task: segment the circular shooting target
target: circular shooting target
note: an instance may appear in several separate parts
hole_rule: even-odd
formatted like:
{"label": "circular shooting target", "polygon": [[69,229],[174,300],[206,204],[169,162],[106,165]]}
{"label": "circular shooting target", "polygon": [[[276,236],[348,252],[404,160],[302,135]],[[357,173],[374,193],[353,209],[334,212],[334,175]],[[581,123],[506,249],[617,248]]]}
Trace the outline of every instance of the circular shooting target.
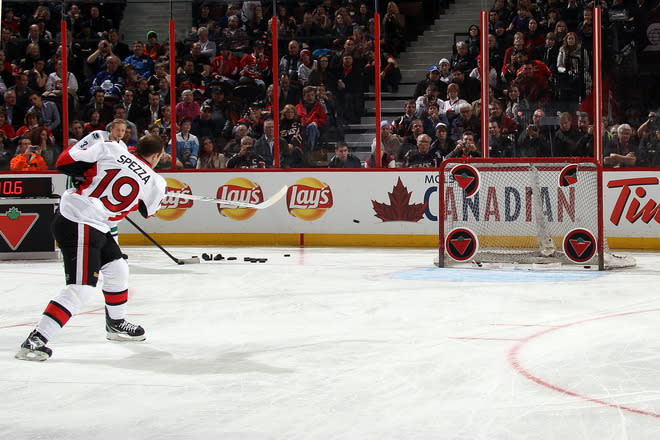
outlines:
{"label": "circular shooting target", "polygon": [[480,176],[478,170],[473,166],[466,164],[460,164],[451,169],[451,175],[456,182],[464,191],[466,197],[471,197],[479,190],[480,182]]}
{"label": "circular shooting target", "polygon": [[566,256],[572,261],[578,263],[583,263],[588,261],[595,255],[597,248],[596,238],[589,230],[577,228],[568,232],[564,238],[563,243],[563,250]]}
{"label": "circular shooting target", "polygon": [[445,244],[445,251],[454,261],[463,262],[470,260],[478,251],[478,239],[474,232],[467,228],[455,228],[446,235]]}

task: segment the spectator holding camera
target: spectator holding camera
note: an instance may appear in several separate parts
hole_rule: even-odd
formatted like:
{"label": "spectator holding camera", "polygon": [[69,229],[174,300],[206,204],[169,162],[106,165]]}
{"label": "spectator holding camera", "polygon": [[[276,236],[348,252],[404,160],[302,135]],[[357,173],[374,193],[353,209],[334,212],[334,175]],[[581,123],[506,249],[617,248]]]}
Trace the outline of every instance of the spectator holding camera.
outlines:
{"label": "spectator holding camera", "polygon": [[255,153],[254,148],[254,139],[247,135],[241,138],[240,148],[239,152],[233,155],[227,162],[227,168],[266,168],[265,159],[261,156]]}
{"label": "spectator holding camera", "polygon": [[650,112],[646,121],[640,125],[637,131],[637,136],[641,139],[648,136],[653,134],[660,126],[660,117],[659,119],[660,112],[659,108],[656,112]]}
{"label": "spectator holding camera", "polygon": [[477,147],[475,140],[475,136],[473,132],[469,131],[465,131],[462,136],[462,138],[458,141],[454,150],[445,157],[450,158],[457,157],[461,158],[468,157],[481,157],[481,153]]}
{"label": "spectator holding camera", "polygon": [[30,139],[26,137],[21,137],[18,143],[16,156],[10,161],[10,171],[32,171],[34,172],[47,170],[48,168],[45,160],[41,155],[41,147],[38,145],[35,146],[31,145]]}
{"label": "spectator holding camera", "polygon": [[88,56],[86,62],[90,67],[92,71],[94,76],[101,72],[105,69],[107,60],[112,56],[116,56],[112,51],[112,47],[109,41],[103,39],[97,44],[97,49]]}
{"label": "spectator holding camera", "polygon": [[516,157],[548,157],[552,156],[551,151],[551,144],[552,134],[548,127],[542,125],[542,120],[545,116],[545,112],[539,107],[532,115],[532,123],[528,125],[525,129],[520,132],[516,149]]}

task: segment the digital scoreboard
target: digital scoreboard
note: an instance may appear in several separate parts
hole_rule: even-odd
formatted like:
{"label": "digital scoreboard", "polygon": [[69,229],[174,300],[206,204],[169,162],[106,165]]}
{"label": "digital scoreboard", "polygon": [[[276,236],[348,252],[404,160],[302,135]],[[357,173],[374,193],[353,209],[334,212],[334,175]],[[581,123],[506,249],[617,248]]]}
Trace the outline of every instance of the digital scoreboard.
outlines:
{"label": "digital scoreboard", "polygon": [[54,240],[50,231],[50,226],[55,214],[55,209],[58,203],[58,198],[54,197],[52,177],[45,176],[17,175],[6,175],[0,174],[0,260],[23,259],[52,259],[57,257]]}
{"label": "digital scoreboard", "polygon": [[52,181],[51,177],[32,177],[28,176],[22,177],[6,177],[0,176],[0,198],[23,198],[46,197],[51,197],[53,190]]}

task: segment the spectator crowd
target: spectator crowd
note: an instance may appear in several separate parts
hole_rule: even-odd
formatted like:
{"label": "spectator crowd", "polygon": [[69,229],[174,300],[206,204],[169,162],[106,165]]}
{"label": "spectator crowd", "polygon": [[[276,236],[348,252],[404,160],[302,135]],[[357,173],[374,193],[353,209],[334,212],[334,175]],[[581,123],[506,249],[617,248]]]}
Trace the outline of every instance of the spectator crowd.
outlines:
{"label": "spectator crowd", "polygon": [[[481,155],[481,137],[486,136],[489,157],[594,157],[592,76],[593,56],[593,2],[573,0],[515,1],[495,0],[488,14],[488,32],[489,62],[488,71],[489,109],[482,109],[480,96],[481,82],[480,26],[472,24],[465,34],[456,34],[453,54],[442,54],[437,64],[430,65],[424,78],[418,81],[413,95],[404,105],[402,116],[381,123],[381,166],[434,167],[448,157]],[[637,108],[645,116],[631,117],[629,112],[605,115],[602,130],[603,164],[607,167],[660,166],[660,118],[659,100],[649,99],[645,108]],[[601,1],[604,41],[611,42],[613,32],[618,45],[624,37],[613,23],[625,17],[629,26],[643,31],[650,12],[658,10],[658,1]],[[617,73],[606,66],[607,61],[622,56],[611,44],[605,43],[603,75],[611,77]],[[488,117],[488,133],[481,133],[481,120]],[[373,153],[368,162],[370,166],[376,161]],[[640,39],[639,34],[627,38]]]}
{"label": "spectator crowd", "polygon": [[[489,12],[488,30],[489,55],[488,78],[490,93],[488,109],[481,109],[480,36],[483,30],[473,24],[451,54],[438,54],[438,60],[419,81],[399,117],[381,123],[381,158],[375,159],[375,138],[370,157],[362,164],[344,140],[347,126],[359,123],[365,112],[364,96],[378,76],[382,91],[398,93],[402,78],[397,59],[406,46],[406,18],[395,1],[388,2],[381,17],[380,72],[375,72],[373,5],[354,1],[288,2],[277,3],[278,39],[274,43],[271,32],[272,3],[247,0],[240,2],[193,2],[193,27],[174,44],[175,59],[170,60],[168,42],[152,30],[145,30],[144,41],[122,42],[119,32],[124,3],[60,2],[3,2],[0,47],[0,169],[33,170],[51,169],[63,146],[70,145],[92,131],[106,129],[114,118],[129,121],[123,141],[130,149],[145,132],[159,135],[168,146],[159,168],[254,168],[275,166],[274,146],[277,135],[280,167],[304,167],[316,164],[316,151],[336,150],[327,166],[436,167],[446,157],[480,155],[480,137],[487,136],[490,157],[593,156],[592,69],[593,4],[577,0],[495,0]],[[640,110],[649,117],[635,120],[607,120],[603,128],[604,164],[608,166],[660,166],[658,151],[660,124],[654,106]],[[601,1],[605,30],[622,16],[640,27],[658,1]],[[63,66],[59,20],[66,20],[69,41],[67,91],[62,90]],[[67,97],[69,126],[63,131],[62,96]],[[277,75],[272,71],[273,44],[277,44]],[[481,133],[481,117],[489,117],[488,133]],[[278,112],[274,108],[274,81],[278,81]],[[170,77],[171,62],[175,68],[174,78]],[[177,136],[169,139],[173,126]],[[171,156],[174,141],[176,157]]]}

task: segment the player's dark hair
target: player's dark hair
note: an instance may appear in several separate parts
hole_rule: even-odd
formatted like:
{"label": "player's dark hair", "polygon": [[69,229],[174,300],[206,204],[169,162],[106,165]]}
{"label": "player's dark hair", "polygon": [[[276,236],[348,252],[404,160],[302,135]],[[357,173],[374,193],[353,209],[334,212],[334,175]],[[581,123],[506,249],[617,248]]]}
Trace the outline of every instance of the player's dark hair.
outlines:
{"label": "player's dark hair", "polygon": [[163,143],[160,137],[151,134],[147,134],[138,140],[136,148],[136,154],[145,158],[154,154],[155,153],[161,153],[164,147]]}

